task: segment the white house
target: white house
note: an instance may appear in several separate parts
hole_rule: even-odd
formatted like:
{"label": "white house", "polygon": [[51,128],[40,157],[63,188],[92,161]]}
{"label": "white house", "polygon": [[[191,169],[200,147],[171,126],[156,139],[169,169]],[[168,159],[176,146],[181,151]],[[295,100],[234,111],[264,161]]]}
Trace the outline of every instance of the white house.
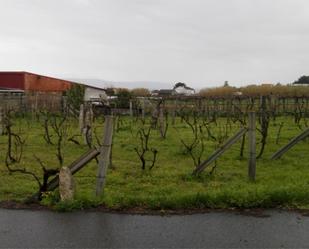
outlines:
{"label": "white house", "polygon": [[183,85],[180,84],[174,88],[175,95],[183,95],[188,96],[193,95],[195,94],[195,90],[193,88],[187,87],[187,86],[183,84]]}
{"label": "white house", "polygon": [[99,88],[90,86],[86,86],[85,89],[84,97],[84,101],[87,102],[89,101],[94,103],[107,103],[108,99],[108,97],[104,89]]}

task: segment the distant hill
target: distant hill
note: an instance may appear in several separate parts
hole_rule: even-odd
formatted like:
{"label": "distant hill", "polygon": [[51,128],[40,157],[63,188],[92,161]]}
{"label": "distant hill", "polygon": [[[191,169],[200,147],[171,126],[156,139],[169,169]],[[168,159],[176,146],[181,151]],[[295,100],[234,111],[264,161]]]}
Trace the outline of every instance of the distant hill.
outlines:
{"label": "distant hill", "polygon": [[82,83],[88,85],[98,87],[104,87],[102,88],[108,87],[127,88],[131,89],[136,88],[147,88],[151,90],[154,89],[172,89],[173,87],[173,83],[154,82],[152,81],[125,81],[121,82],[111,81],[100,79],[93,79],[71,78],[67,80],[70,80],[76,82]]}

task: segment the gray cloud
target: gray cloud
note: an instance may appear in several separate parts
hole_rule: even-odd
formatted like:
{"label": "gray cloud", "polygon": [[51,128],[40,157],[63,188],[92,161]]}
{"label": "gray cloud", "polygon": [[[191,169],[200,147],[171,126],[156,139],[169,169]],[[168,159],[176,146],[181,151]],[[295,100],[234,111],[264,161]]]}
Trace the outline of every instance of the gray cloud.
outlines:
{"label": "gray cloud", "polygon": [[308,74],[309,55],[309,1],[303,0],[142,0],[0,0],[0,70],[24,70],[61,77],[80,78],[98,78],[115,81],[153,81],[173,83],[181,80],[198,88],[223,84],[226,79],[233,85],[268,82],[290,82],[303,74]]}

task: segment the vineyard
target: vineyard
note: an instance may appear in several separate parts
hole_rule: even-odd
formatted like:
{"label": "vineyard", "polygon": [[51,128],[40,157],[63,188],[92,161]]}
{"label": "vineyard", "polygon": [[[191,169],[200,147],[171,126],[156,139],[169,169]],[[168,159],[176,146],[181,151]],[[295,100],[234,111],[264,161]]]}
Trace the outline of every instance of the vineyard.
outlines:
{"label": "vineyard", "polygon": [[[292,97],[240,97],[221,97],[143,98],[134,98],[129,101],[126,114],[116,111],[116,106],[112,106],[113,133],[111,150],[105,185],[102,194],[96,196],[96,187],[99,157],[95,155],[92,160],[74,175],[76,186],[75,201],[69,205],[80,208],[102,205],[115,209],[133,208],[164,209],[226,208],[233,207],[247,208],[254,207],[295,207],[304,208],[309,206],[309,159],[307,134],[309,113],[309,98],[300,96]],[[105,121],[107,117],[86,106],[82,110],[82,119],[66,111],[53,113],[42,110],[34,112],[22,112],[3,109],[1,113],[0,160],[0,201],[12,200],[22,202],[40,189],[41,193],[39,201],[43,204],[61,208],[64,204],[59,201],[58,191],[48,191],[48,182],[57,174],[60,167],[69,165],[88,151],[98,149],[102,146]],[[256,172],[253,179],[248,176],[248,162],[252,154],[248,130],[250,113],[255,113],[254,131]],[[273,155],[300,134],[304,134],[294,146],[274,160]],[[204,162],[214,158],[203,170],[197,170]],[[227,141],[238,133],[237,139],[227,146]],[[219,150],[219,156],[214,157]]]}

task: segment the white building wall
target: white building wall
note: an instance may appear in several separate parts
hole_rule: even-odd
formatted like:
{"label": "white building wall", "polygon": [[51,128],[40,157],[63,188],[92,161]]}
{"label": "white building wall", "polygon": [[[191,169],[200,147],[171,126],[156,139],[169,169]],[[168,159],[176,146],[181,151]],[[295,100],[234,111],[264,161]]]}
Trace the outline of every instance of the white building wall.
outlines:
{"label": "white building wall", "polygon": [[177,94],[186,95],[192,95],[196,92],[194,90],[183,88],[185,87],[179,87],[175,89],[175,90]]}
{"label": "white building wall", "polygon": [[95,88],[87,87],[85,88],[84,101],[90,101],[102,99],[103,100],[107,100],[107,96],[104,90]]}

